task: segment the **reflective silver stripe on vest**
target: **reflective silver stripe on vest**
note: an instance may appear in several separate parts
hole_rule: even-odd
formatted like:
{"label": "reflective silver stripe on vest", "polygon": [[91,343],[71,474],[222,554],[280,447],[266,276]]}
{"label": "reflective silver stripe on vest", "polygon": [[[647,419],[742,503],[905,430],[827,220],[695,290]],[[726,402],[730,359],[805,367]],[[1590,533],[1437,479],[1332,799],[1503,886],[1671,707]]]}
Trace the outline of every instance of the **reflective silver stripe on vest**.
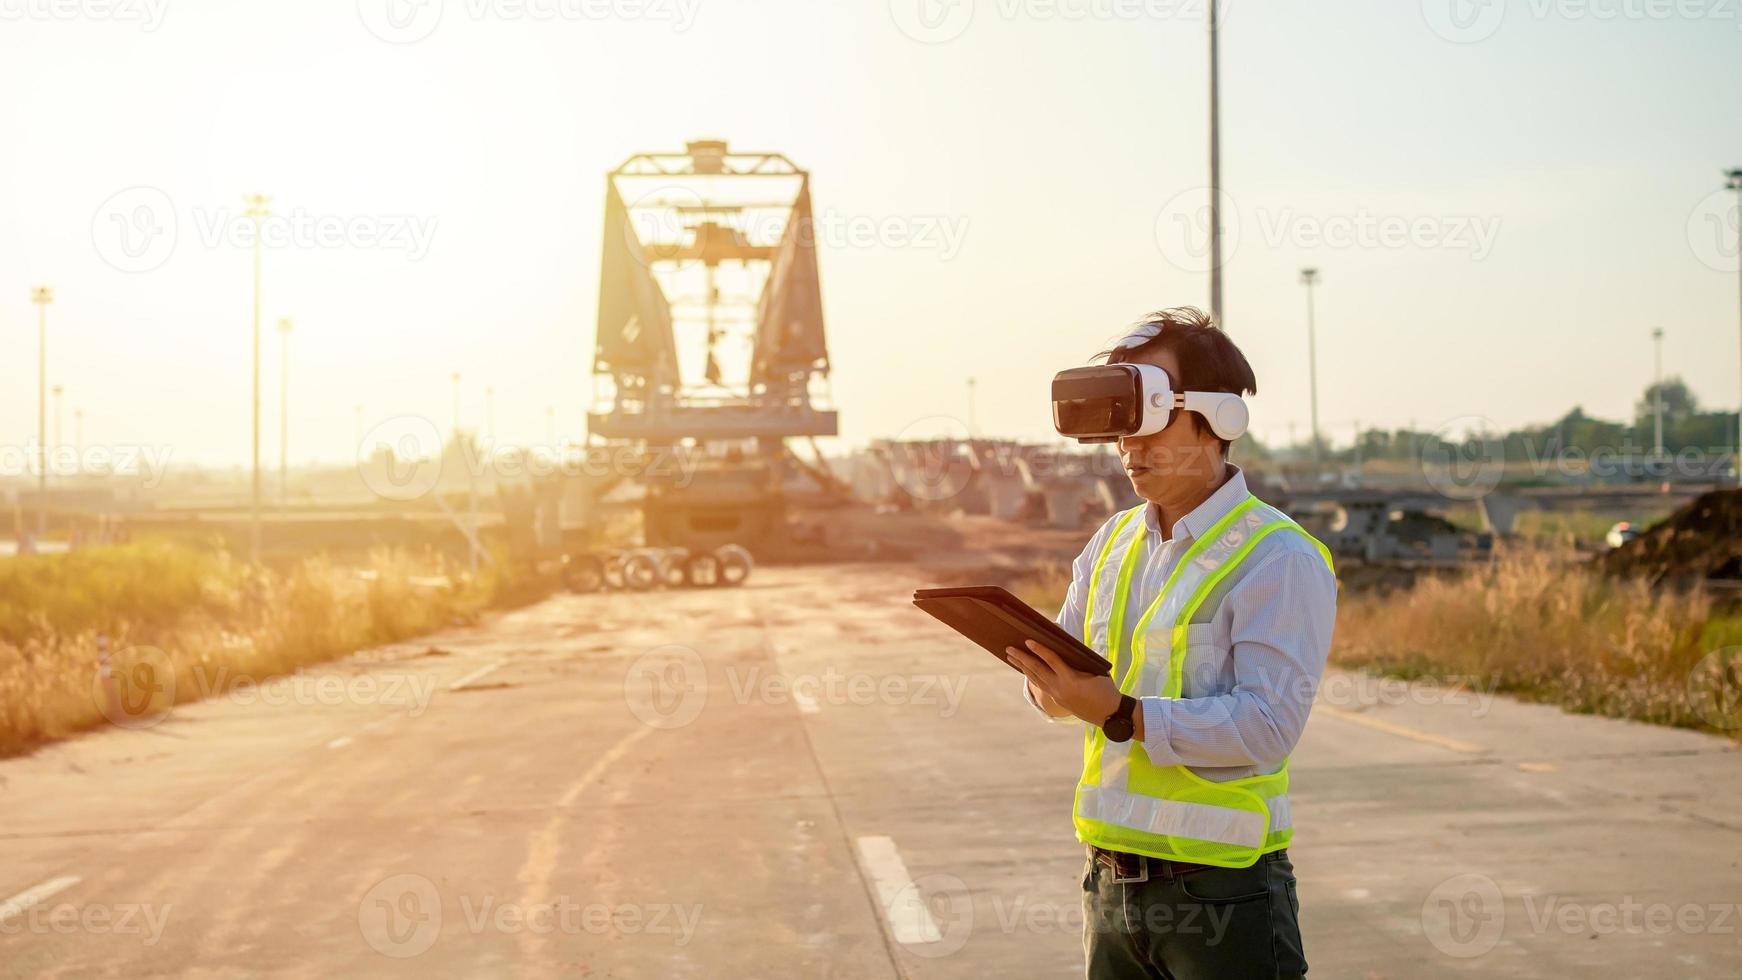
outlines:
{"label": "reflective silver stripe on vest", "polygon": [[1266,801],[1270,814],[1270,832],[1273,833],[1292,828],[1291,809],[1288,796],[1269,797]]}
{"label": "reflective silver stripe on vest", "polygon": [[1117,788],[1084,784],[1079,787],[1078,816],[1148,833],[1255,848],[1263,846],[1265,835],[1265,820],[1262,814],[1205,804],[1180,801],[1131,793]]}

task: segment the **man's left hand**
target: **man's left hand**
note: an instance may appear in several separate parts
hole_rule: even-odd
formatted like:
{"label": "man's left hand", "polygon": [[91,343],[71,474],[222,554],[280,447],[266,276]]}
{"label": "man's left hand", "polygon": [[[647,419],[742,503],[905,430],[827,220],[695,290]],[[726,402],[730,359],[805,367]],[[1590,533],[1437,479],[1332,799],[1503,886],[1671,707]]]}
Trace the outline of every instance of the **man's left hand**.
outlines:
{"label": "man's left hand", "polygon": [[1080,719],[1098,727],[1120,707],[1121,695],[1111,677],[1079,671],[1064,663],[1055,651],[1033,640],[1027,640],[1025,649],[1006,647],[1006,652],[1012,662],[1027,675],[1033,685],[1048,697]]}

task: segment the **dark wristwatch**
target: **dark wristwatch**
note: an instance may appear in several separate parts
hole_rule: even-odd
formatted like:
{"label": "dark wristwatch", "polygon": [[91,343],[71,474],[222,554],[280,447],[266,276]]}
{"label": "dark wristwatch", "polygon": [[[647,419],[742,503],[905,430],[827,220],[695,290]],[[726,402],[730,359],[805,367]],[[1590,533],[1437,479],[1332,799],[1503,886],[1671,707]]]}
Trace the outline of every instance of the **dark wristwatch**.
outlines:
{"label": "dark wristwatch", "polygon": [[1106,738],[1110,741],[1117,743],[1128,742],[1133,736],[1135,727],[1134,714],[1139,702],[1130,696],[1122,694],[1119,706],[1100,726]]}

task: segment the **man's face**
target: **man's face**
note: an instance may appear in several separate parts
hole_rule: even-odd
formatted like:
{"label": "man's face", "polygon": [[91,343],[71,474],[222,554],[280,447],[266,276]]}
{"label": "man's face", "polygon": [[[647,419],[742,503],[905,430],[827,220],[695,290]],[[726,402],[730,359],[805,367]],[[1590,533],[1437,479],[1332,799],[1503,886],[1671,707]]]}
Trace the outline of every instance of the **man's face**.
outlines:
{"label": "man's face", "polygon": [[[1177,410],[1165,428],[1149,435],[1119,438],[1118,446],[1122,462],[1135,491],[1146,500],[1161,500],[1166,487],[1180,488],[1182,482],[1211,486],[1220,480],[1224,467],[1220,443],[1207,427],[1200,432],[1187,411]],[[1176,390],[1185,390],[1188,379],[1182,379],[1177,356],[1170,350],[1151,348],[1132,358],[1131,363],[1144,363],[1159,367],[1167,372]]]}

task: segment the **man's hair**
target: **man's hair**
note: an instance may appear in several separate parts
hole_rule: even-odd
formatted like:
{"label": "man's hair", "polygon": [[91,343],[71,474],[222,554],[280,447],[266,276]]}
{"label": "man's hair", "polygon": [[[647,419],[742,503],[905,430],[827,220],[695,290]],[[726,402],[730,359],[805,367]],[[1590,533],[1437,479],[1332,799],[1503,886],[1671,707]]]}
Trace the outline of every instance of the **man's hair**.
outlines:
{"label": "man's hair", "polygon": [[[1110,348],[1095,355],[1110,364],[1130,362],[1145,351],[1166,350],[1172,352],[1178,360],[1182,376],[1171,379],[1178,390],[1211,391],[1248,395],[1258,392],[1253,369],[1241,351],[1206,312],[1196,307],[1178,306],[1149,314],[1133,326],[1133,330],[1159,326],[1160,333],[1134,346]],[[1208,421],[1194,412],[1189,414],[1196,432],[1210,431]],[[1229,441],[1219,439],[1224,456],[1228,452]]]}

